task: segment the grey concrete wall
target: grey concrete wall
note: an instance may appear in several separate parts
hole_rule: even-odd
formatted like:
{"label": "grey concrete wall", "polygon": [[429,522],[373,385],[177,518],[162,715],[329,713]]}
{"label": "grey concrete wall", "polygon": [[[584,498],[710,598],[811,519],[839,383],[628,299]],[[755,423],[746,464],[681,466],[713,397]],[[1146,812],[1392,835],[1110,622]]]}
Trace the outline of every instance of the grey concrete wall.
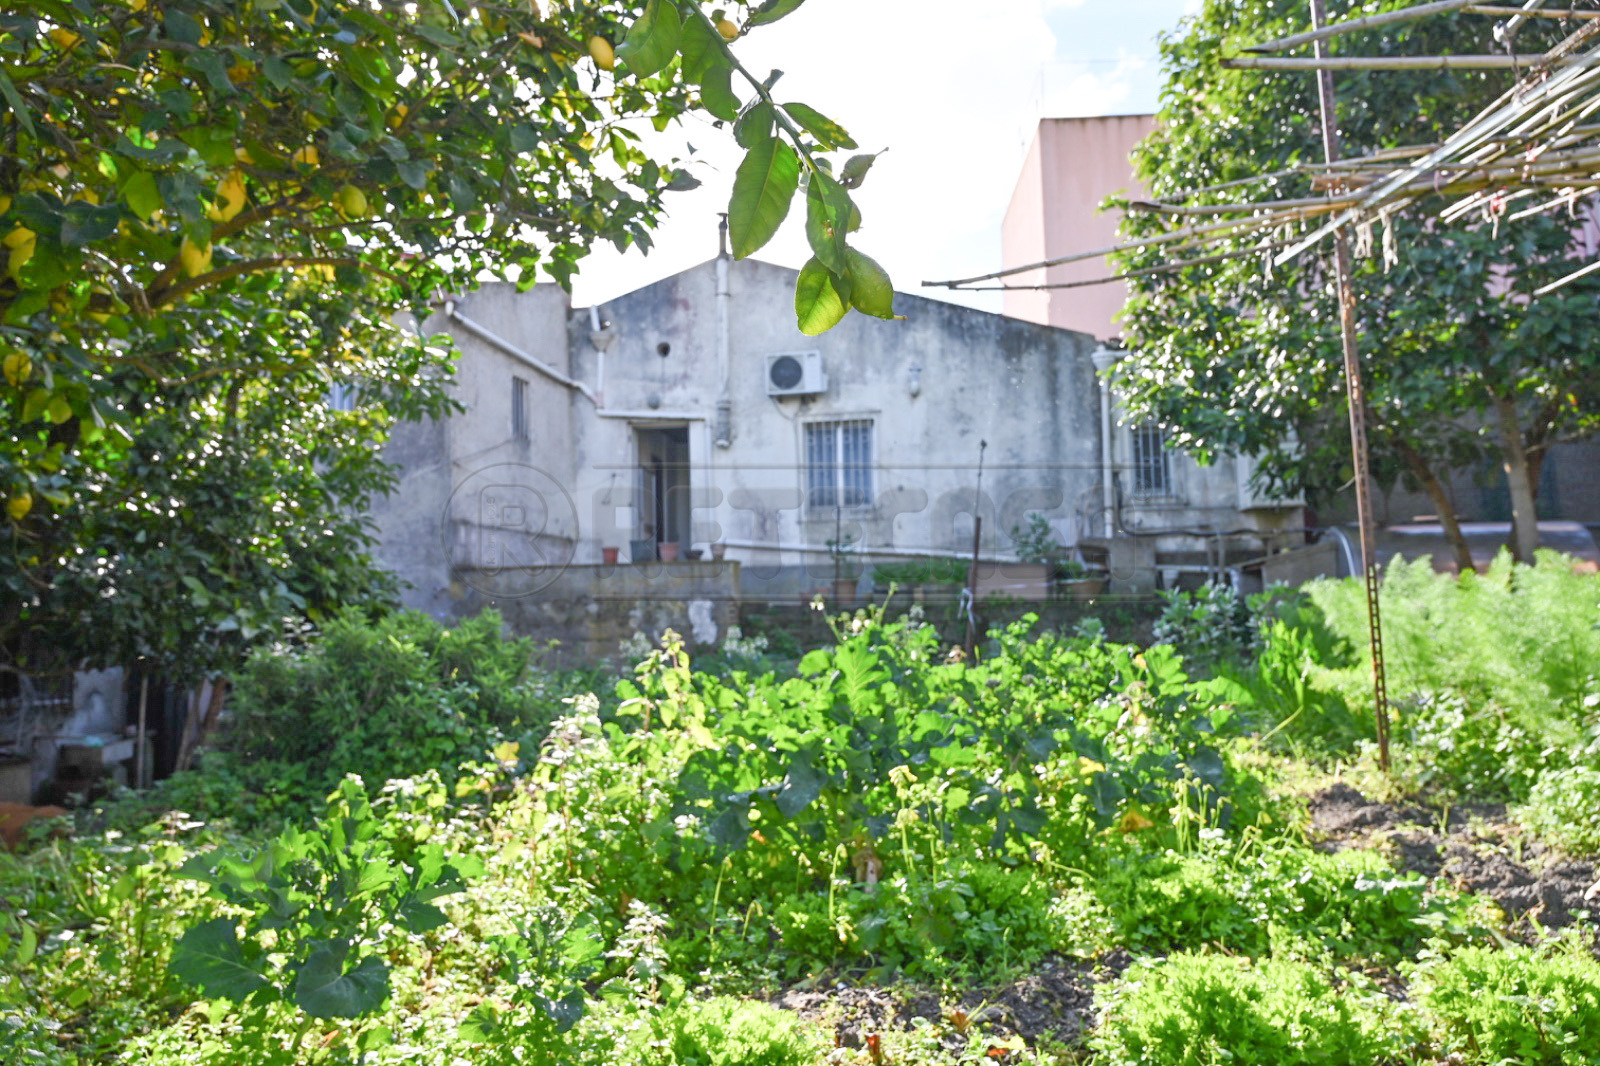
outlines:
{"label": "grey concrete wall", "polygon": [[574,665],[617,657],[620,644],[641,633],[653,643],[666,628],[678,631],[690,648],[713,649],[725,641],[729,628],[738,624],[740,569],[734,562],[678,562],[615,566],[577,565],[567,568],[532,595],[497,596],[484,591],[503,575],[498,572],[461,571],[461,594],[454,604],[459,617],[469,616],[491,607],[501,612],[508,632],[542,642],[556,641],[555,660]]}
{"label": "grey concrete wall", "polygon": [[[650,425],[652,418],[688,426],[696,485],[696,540],[728,539],[731,554],[751,564],[813,568],[798,547],[820,547],[837,536],[833,508],[808,508],[804,492],[806,424],[869,419],[873,425],[873,503],[842,509],[840,533],[858,550],[887,548],[942,552],[970,550],[980,440],[987,440],[982,509],[986,551],[1011,551],[1009,532],[1030,509],[1050,512],[1068,543],[1076,536],[1075,506],[1098,479],[1097,393],[1089,356],[1090,337],[904,294],[896,298],[903,322],[851,316],[823,337],[806,338],[795,329],[791,307],[795,272],[755,261],[733,263],[730,276],[728,398],[731,404],[732,447],[717,449],[711,440],[724,380],[716,349],[715,263],[708,263],[614,301],[602,308],[618,335],[606,357],[604,406],[641,417],[579,419],[578,498],[591,502],[599,546],[630,540],[629,517],[602,502],[631,491],[627,424]],[[826,393],[801,398],[772,398],[766,392],[767,358],[773,354],[818,350],[829,380]],[[584,339],[588,323],[574,321],[574,371],[585,380],[597,380],[599,355]]]}
{"label": "grey concrete wall", "polygon": [[[552,286],[489,285],[435,316],[425,328],[453,332],[463,356],[454,392],[466,410],[442,424],[397,431],[389,453],[406,467],[401,491],[374,513],[383,531],[381,558],[413,583],[406,602],[446,618],[487,600],[527,600],[516,609],[531,618],[560,588],[564,566],[598,564],[609,547],[630,562],[634,541],[654,552],[653,476],[641,454],[683,456],[679,446],[646,448],[647,436],[667,431],[687,442],[687,469],[674,473],[675,538],[687,552],[721,541],[752,583],[772,595],[801,598],[833,582],[828,543],[844,540],[852,563],[971,552],[975,516],[981,516],[983,555],[1014,556],[1013,531],[1040,512],[1068,547],[1103,531],[1100,389],[1090,356],[1096,342],[1084,334],[904,294],[896,297],[897,321],[852,315],[820,338],[800,335],[792,314],[795,271],[749,260],[728,264],[727,297],[720,301],[714,260],[595,308],[604,328]],[[871,423],[870,499],[840,508],[807,497],[807,427],[848,421]],[[1231,467],[1204,471],[1175,456],[1172,497],[1125,508],[1120,519],[1135,529],[1154,523],[1234,528],[1241,525]],[[804,396],[768,396],[767,365],[772,355],[817,352],[827,377],[826,389]],[[529,425],[524,439],[511,432],[512,379],[528,381]],[[542,627],[576,624],[561,608]],[[1120,430],[1112,461],[1127,457],[1126,433]],[[725,404],[730,442],[716,443]]]}

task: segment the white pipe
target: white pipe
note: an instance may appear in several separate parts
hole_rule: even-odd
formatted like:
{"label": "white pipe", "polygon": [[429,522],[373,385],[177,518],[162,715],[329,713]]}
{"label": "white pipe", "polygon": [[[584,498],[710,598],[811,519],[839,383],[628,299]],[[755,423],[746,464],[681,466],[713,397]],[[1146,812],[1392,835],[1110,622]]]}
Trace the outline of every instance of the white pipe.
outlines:
{"label": "white pipe", "polygon": [[449,320],[459,325],[467,332],[517,359],[543,375],[572,390],[578,391],[597,407],[599,403],[593,392],[584,384],[559,371],[459,312],[454,301],[447,301],[446,313]]}
{"label": "white pipe", "polygon": [[731,294],[729,286],[729,258],[724,249],[715,262],[716,294],[716,352],[721,378],[721,389],[717,406],[717,416],[715,424],[715,446],[724,449],[731,447],[732,440],[731,409],[731,357],[730,314]]}
{"label": "white pipe", "polygon": [[1111,386],[1107,374],[1120,358],[1120,352],[1100,346],[1091,355],[1100,387],[1101,413],[1101,460],[1102,500],[1104,519],[1104,535],[1109,540],[1115,536],[1115,494],[1113,478],[1113,448]]}
{"label": "white pipe", "polygon": [[1356,565],[1354,551],[1348,537],[1342,529],[1336,526],[1331,526],[1328,530],[1340,543],[1350,577],[1363,573],[1361,568]]}

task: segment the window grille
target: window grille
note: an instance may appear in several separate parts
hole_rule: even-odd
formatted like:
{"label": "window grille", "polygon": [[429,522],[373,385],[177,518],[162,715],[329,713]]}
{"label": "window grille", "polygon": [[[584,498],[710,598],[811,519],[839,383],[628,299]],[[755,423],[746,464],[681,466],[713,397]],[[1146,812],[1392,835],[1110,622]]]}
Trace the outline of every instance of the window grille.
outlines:
{"label": "window grille", "polygon": [[813,509],[869,506],[872,501],[873,423],[869,420],[810,423],[805,427],[807,503]]}
{"label": "window grille", "polygon": [[1158,422],[1148,421],[1133,428],[1131,435],[1132,443],[1131,453],[1132,463],[1133,491],[1136,495],[1147,496],[1169,495],[1171,491],[1170,473],[1164,432]]}

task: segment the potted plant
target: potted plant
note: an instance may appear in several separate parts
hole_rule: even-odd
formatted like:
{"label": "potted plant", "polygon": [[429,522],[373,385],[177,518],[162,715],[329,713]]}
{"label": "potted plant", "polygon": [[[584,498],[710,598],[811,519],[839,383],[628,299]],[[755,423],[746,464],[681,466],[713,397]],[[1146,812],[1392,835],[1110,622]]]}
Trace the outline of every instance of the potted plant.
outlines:
{"label": "potted plant", "polygon": [[1057,593],[1080,599],[1100,594],[1104,589],[1104,578],[1090,574],[1080,561],[1070,556],[1069,550],[1059,543],[1054,529],[1046,518],[1038,512],[1029,512],[1026,527],[1012,527],[1011,534],[1019,558],[1023,563],[1044,565],[1047,569],[1048,579]]}

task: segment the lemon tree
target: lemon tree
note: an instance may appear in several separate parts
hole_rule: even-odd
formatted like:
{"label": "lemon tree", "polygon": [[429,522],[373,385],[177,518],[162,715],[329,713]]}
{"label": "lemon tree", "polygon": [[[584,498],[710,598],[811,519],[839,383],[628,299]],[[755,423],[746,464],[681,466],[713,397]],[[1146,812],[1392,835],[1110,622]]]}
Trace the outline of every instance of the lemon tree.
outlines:
{"label": "lemon tree", "polygon": [[[746,256],[769,240],[803,189],[816,260],[806,268],[797,312],[808,331],[827,327],[850,306],[887,317],[893,292],[879,268],[847,242],[861,220],[849,194],[871,165],[840,125],[803,104],[783,101],[736,57],[742,37],[794,13],[802,0],[701,4],[693,0],[522,0],[467,4],[347,0],[18,0],[0,13],[0,403],[8,411],[0,444],[1,646],[28,668],[148,659],[205,671],[317,605],[381,592],[359,511],[365,498],[390,484],[380,447],[393,420],[443,410],[450,356],[393,325],[408,310],[423,318],[433,297],[491,278],[567,281],[594,242],[646,247],[669,192],[694,183],[673,159],[651,158],[640,135],[700,108],[732,128],[747,151],[729,209],[735,247]],[[329,413],[321,400],[333,385],[361,387],[357,410]]]}

